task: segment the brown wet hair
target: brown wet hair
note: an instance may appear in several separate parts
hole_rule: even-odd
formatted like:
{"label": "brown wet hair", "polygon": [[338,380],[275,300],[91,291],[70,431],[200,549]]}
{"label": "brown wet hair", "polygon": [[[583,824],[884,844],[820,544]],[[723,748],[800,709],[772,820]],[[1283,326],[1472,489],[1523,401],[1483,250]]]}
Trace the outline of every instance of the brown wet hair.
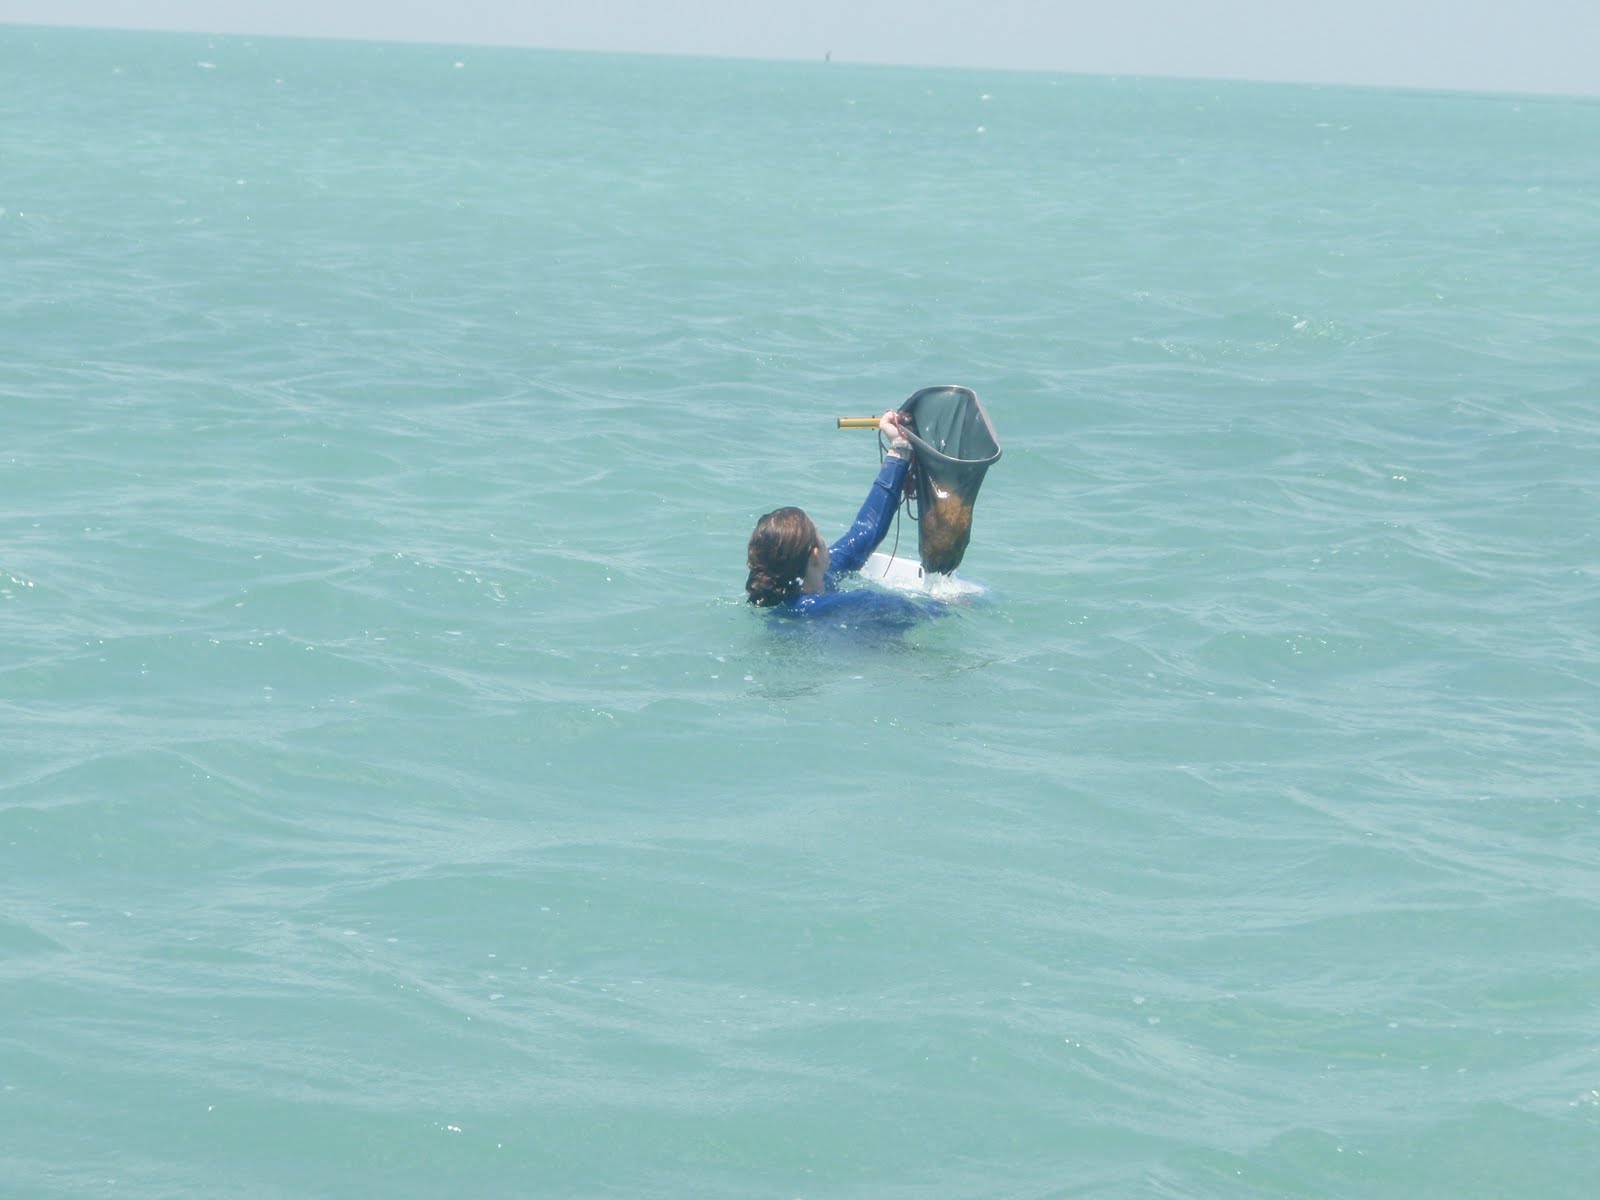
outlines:
{"label": "brown wet hair", "polygon": [[749,602],[759,607],[773,607],[794,599],[800,592],[811,553],[819,544],[819,535],[813,520],[799,507],[784,507],[765,514],[759,520],[750,538],[747,551],[748,576],[745,588]]}

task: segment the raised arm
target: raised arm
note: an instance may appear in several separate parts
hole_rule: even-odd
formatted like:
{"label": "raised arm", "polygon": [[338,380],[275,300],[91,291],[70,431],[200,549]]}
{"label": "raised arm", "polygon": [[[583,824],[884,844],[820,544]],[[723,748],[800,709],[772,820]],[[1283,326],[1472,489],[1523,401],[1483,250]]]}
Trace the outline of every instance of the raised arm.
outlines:
{"label": "raised arm", "polygon": [[859,570],[886,535],[899,503],[903,483],[909,466],[910,444],[898,427],[898,413],[892,410],[880,417],[880,429],[890,437],[890,445],[879,473],[851,528],[829,548],[828,578],[834,579],[843,574]]}

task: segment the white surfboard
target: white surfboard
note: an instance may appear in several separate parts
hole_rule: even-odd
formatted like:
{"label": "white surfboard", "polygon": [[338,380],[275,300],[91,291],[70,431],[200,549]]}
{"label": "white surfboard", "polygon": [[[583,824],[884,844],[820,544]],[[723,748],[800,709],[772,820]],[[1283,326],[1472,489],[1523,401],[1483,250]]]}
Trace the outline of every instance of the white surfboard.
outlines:
{"label": "white surfboard", "polygon": [[951,599],[976,595],[984,590],[980,585],[964,580],[953,574],[926,573],[917,559],[900,556],[892,557],[881,552],[873,552],[859,572],[865,578],[898,590]]}

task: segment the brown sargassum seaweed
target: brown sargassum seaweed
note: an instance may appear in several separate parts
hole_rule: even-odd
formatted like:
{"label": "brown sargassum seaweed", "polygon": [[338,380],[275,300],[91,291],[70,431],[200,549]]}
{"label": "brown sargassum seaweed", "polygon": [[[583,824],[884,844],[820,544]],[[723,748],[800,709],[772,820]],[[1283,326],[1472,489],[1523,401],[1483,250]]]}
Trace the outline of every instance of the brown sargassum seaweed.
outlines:
{"label": "brown sargassum seaweed", "polygon": [[931,502],[924,500],[919,517],[919,552],[924,571],[948,574],[959,565],[969,541],[973,506],[956,493],[945,491],[936,484],[932,488]]}

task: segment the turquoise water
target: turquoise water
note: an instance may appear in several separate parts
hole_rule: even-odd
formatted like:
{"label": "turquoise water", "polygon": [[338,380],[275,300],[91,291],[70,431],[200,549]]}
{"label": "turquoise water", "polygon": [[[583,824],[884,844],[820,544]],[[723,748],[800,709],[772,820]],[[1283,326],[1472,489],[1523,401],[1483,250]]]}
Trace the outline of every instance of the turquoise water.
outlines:
{"label": "turquoise water", "polygon": [[[1600,106],[1595,101],[13,29],[0,29],[0,407],[0,1015],[0,1191],[9,1197],[1577,1197],[1589,1194],[1600,1136],[1600,409]],[[741,603],[743,545],[756,514],[792,502],[841,532],[878,464],[873,436],[832,427],[944,381],[978,390],[1006,448],[984,486],[963,571],[986,595],[900,637],[844,629],[786,638]]]}

